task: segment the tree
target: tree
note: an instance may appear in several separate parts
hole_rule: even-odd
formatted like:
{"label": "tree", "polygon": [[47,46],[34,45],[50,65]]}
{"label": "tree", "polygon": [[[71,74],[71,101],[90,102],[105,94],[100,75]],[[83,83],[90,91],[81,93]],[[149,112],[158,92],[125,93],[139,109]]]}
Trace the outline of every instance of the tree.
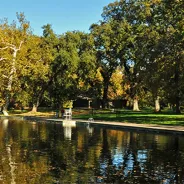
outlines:
{"label": "tree", "polygon": [[[23,104],[27,104],[25,105],[31,104],[32,106],[32,112],[36,112],[39,105],[43,97],[43,93],[45,92],[45,88],[47,84],[48,80],[49,67],[48,63],[46,63],[43,57],[43,51],[44,51],[41,47],[42,42],[43,44],[43,39],[37,36],[32,35],[27,43],[26,53],[24,58],[27,62],[26,68],[25,66],[24,68],[24,72],[20,78],[21,84],[21,90],[17,95],[18,100]],[[20,96],[25,97],[21,99]]]}
{"label": "tree", "polygon": [[58,44],[59,40],[57,35],[56,35],[52,29],[50,24],[49,24],[42,26],[43,30],[43,37],[34,37],[32,38],[32,42],[30,42],[30,47],[28,50],[28,59],[30,63],[29,73],[27,81],[28,83],[29,88],[28,88],[30,96],[31,96],[31,102],[33,106],[32,111],[33,112],[37,112],[37,109],[44,97],[48,91],[49,87],[52,83],[53,77],[55,75],[53,71],[52,73],[51,66],[57,56],[58,52]]}
{"label": "tree", "polygon": [[94,56],[93,41],[90,35],[81,32],[77,32],[68,32],[60,36],[58,45],[59,51],[57,56],[52,64],[53,80],[52,86],[50,89],[50,94],[55,102],[56,106],[61,110],[64,103],[69,100],[73,100],[79,95],[84,94],[88,91],[89,87],[90,79],[94,76],[95,58]]}
{"label": "tree", "polygon": [[167,72],[168,82],[166,86],[166,90],[170,96],[174,103],[175,107],[175,112],[177,113],[181,113],[180,109],[181,103],[183,99],[183,78],[184,60],[184,54],[183,50],[184,40],[184,35],[183,31],[184,25],[183,18],[184,14],[183,11],[184,5],[182,1],[175,1],[171,2],[172,1],[166,1],[161,4],[162,10],[162,17],[158,16],[160,17],[159,24],[160,25],[162,30],[163,30],[163,34],[161,40],[162,41],[160,44],[162,53],[159,55],[164,54],[165,70],[166,68]]}
{"label": "tree", "polygon": [[27,39],[27,35],[29,34],[29,23],[27,22],[23,13],[17,14],[18,23],[17,25],[15,21],[11,24],[9,24],[7,20],[3,20],[1,24],[0,25],[0,38],[1,36],[0,45],[0,49],[1,71],[0,69],[1,75],[1,83],[3,87],[1,89],[3,101],[3,111],[5,115],[8,115],[7,111],[10,101],[11,98],[15,93],[18,89],[16,84],[18,75],[21,71],[19,69],[19,65],[21,60],[20,56],[20,52],[23,50],[23,46],[25,43]]}
{"label": "tree", "polygon": [[116,48],[119,40],[116,39],[116,28],[115,24],[111,23],[102,22],[98,25],[99,24],[93,24],[90,29],[91,30],[91,34],[94,36],[96,52],[97,63],[97,67],[98,67],[100,72],[103,79],[103,83],[102,88],[103,88],[102,97],[102,108],[107,108],[108,104],[108,93],[110,82],[112,75],[120,64],[120,62],[117,56],[116,52]]}
{"label": "tree", "polygon": [[136,13],[133,4],[134,6],[133,1],[129,2],[130,1],[122,1],[111,3],[105,7],[102,15],[105,21],[110,23],[114,25],[114,37],[113,39],[115,44],[114,51],[114,55],[116,55],[116,59],[123,67],[124,65],[124,70],[126,77],[126,79],[129,85],[129,90],[126,92],[129,93],[130,98],[133,99],[133,109],[135,110],[139,110],[138,103],[138,97],[140,89],[141,89],[139,73],[140,69],[139,68],[139,61],[135,54],[136,33],[135,32],[137,23],[138,23],[134,14]]}
{"label": "tree", "polygon": [[[150,88],[150,81],[145,84],[144,75],[148,79],[153,79],[151,85],[154,98],[158,106],[158,100],[160,88],[161,86],[165,86],[165,91],[169,91],[176,106],[176,112],[179,112],[179,108],[182,97],[182,85],[181,81],[183,76],[181,71],[183,67],[183,25],[182,16],[183,18],[183,3],[180,1],[163,1],[157,0],[151,1],[147,0],[141,1],[129,1],[121,0],[110,4],[104,8],[103,15],[105,22],[117,22],[117,31],[122,23],[126,23],[128,25],[126,33],[129,33],[126,42],[128,44],[122,44],[121,39],[119,39],[119,46],[116,52],[125,69],[126,75],[130,83],[130,92],[132,97],[136,102],[140,92],[142,92],[141,88]],[[122,28],[117,35],[118,39],[123,31]]]}
{"label": "tree", "polygon": [[54,33],[53,29],[52,29],[50,24],[46,24],[48,25],[43,26],[43,35],[40,46],[41,54],[42,58],[41,59],[41,66],[42,64],[44,69],[43,71],[39,71],[39,74],[43,77],[38,77],[35,84],[36,90],[34,93],[33,103],[33,107],[38,107],[42,100],[44,96],[48,91],[50,86],[52,83],[54,74],[52,71],[51,66],[57,56],[57,55],[59,51],[58,44],[59,40],[58,36]]}
{"label": "tree", "polygon": [[181,10],[183,4],[179,1],[174,2],[166,1],[157,1],[149,2],[145,1],[146,6],[149,13],[150,11],[150,15],[146,17],[145,21],[147,26],[148,33],[145,40],[144,44],[139,48],[144,48],[143,52],[146,59],[144,63],[144,68],[146,69],[147,73],[148,85],[152,91],[155,101],[156,111],[159,111],[159,106],[158,101],[160,94],[166,94],[164,95],[171,103],[176,105],[176,113],[181,113],[179,108],[182,98],[182,80],[183,76],[181,72],[183,68],[182,55],[182,48],[183,40],[182,29],[183,25],[182,16],[183,14]]}

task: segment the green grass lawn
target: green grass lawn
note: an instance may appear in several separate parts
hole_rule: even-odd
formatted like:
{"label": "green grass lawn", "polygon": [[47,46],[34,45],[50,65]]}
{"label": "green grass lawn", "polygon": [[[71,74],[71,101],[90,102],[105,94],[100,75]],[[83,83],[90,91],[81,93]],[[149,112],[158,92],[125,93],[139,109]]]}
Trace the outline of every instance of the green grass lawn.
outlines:
{"label": "green grass lawn", "polygon": [[126,122],[135,123],[150,124],[169,125],[179,125],[184,126],[184,114],[177,115],[173,113],[170,112],[154,113],[150,111],[145,111],[135,112],[127,110],[119,110],[118,112],[104,111],[94,110],[93,114],[92,116],[92,111],[89,111],[85,113],[74,113],[73,118],[84,119],[94,118],[96,120],[109,121]]}
{"label": "green grass lawn", "polygon": [[[125,110],[123,109],[113,112],[109,110],[105,110],[79,109],[73,109],[73,113],[72,118],[74,119],[78,119],[89,120],[87,119],[92,118],[95,120],[109,121],[124,122],[147,124],[168,125],[177,125],[184,126],[184,113],[177,115],[175,114],[171,111],[166,110],[160,113],[154,113],[153,110],[148,110],[150,109],[139,111],[141,112],[134,112],[130,110]],[[45,110],[44,112],[40,111],[36,113],[27,112],[26,110],[22,111],[20,110],[16,110],[18,111],[10,111],[9,113],[10,117],[11,115],[28,116],[35,116],[55,117],[55,112],[53,111]]]}

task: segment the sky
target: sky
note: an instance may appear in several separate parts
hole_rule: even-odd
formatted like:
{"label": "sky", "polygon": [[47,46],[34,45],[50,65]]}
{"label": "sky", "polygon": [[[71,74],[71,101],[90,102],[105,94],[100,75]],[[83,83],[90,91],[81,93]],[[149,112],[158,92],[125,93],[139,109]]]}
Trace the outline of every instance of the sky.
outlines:
{"label": "sky", "polygon": [[29,21],[34,34],[41,36],[42,34],[42,26],[47,24],[51,24],[53,29],[56,34],[60,34],[64,33],[68,31],[72,31],[76,30],[81,31],[88,32],[91,24],[96,23],[101,19],[101,15],[103,11],[103,7],[108,5],[110,3],[114,2],[114,0],[2,0],[0,7],[0,19],[8,18],[9,22],[12,22],[12,20],[16,20],[16,12],[23,12],[27,20]]}

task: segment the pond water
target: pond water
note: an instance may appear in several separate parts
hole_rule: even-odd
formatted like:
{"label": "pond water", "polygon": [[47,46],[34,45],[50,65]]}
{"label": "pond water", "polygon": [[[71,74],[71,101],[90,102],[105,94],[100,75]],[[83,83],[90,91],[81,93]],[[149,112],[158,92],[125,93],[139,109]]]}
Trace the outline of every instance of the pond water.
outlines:
{"label": "pond water", "polygon": [[161,183],[165,184],[176,183],[184,183],[184,137],[172,134],[159,134],[143,132],[137,132],[119,129],[119,130],[108,127],[103,127],[87,125],[80,123],[75,126],[70,126],[52,122],[38,122],[11,120],[0,120],[0,183],[17,184],[32,183],[36,184],[65,183],[79,184],[106,183]]}

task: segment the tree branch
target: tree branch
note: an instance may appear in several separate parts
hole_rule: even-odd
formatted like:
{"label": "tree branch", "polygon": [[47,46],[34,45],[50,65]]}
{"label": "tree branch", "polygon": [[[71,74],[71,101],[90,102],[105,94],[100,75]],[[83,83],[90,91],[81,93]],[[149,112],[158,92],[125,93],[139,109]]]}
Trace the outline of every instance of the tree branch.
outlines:
{"label": "tree branch", "polygon": [[9,48],[15,51],[21,50],[20,49],[23,43],[23,41],[21,41],[18,48],[14,45],[3,41],[2,43],[6,45],[8,45],[3,48],[0,48],[0,50],[4,50]]}
{"label": "tree branch", "polygon": [[19,51],[23,43],[23,41],[21,41],[18,49]]}
{"label": "tree branch", "polygon": [[3,48],[0,48],[0,50],[4,50],[9,48],[9,46],[7,46]]}
{"label": "tree branch", "polygon": [[2,77],[7,78],[9,77],[5,75],[1,75],[3,76]]}
{"label": "tree branch", "polygon": [[8,59],[6,58],[0,58],[0,61]]}

